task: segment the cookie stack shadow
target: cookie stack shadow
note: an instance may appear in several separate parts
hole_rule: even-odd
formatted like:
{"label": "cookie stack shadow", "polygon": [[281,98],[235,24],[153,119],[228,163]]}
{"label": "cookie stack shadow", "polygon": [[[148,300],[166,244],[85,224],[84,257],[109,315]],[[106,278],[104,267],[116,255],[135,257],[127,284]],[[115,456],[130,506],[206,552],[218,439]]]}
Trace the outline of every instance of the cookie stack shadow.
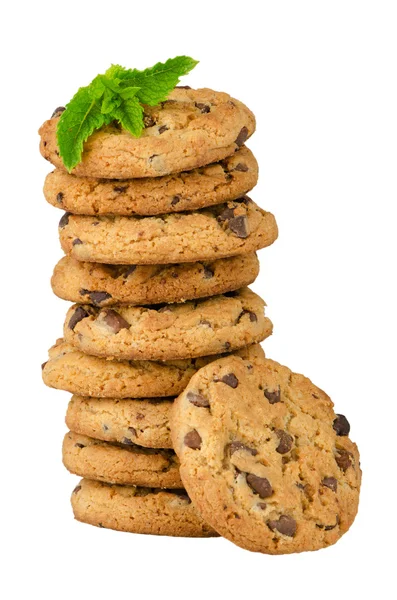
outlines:
{"label": "cookie stack shadow", "polygon": [[264,313],[264,300],[247,288],[256,278],[260,269],[256,252],[277,240],[277,226],[273,215],[259,208],[246,194],[257,184],[258,168],[254,155],[244,144],[255,128],[254,115],[243,105],[226,94],[184,88],[175,90],[163,105],[146,109],[144,136],[137,141],[129,135],[128,144],[145,147],[139,152],[123,151],[126,134],[114,123],[91,137],[75,174],[66,173],[56,149],[55,131],[61,108],[41,128],[41,153],[57,167],[45,180],[44,193],[48,203],[66,211],[59,222],[59,235],[65,255],[56,265],[52,279],[53,292],[73,304],[65,317],[64,336],[49,350],[49,360],[42,366],[45,385],[73,393],[65,420],[69,430],[63,441],[63,462],[69,471],[83,478],[72,493],[72,505],[76,519],[93,525],[131,532],[194,537],[217,535],[202,519],[183,489],[177,457],[171,445],[170,422],[173,399],[184,391],[194,373],[220,356],[234,353],[254,363],[265,356],[259,343],[272,333],[272,324]]}

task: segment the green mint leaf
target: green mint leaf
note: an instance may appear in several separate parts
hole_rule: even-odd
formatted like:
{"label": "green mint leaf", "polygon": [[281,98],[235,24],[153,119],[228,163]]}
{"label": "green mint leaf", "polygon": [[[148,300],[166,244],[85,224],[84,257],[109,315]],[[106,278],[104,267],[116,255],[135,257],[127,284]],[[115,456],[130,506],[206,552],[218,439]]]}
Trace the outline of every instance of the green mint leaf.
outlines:
{"label": "green mint leaf", "polygon": [[80,162],[84,143],[91,134],[97,129],[104,125],[107,121],[106,117],[101,112],[95,101],[92,97],[87,87],[79,89],[73,98],[66,106],[66,110],[62,113],[57,126],[57,138],[60,155],[66,168],[69,172]]}
{"label": "green mint leaf", "polygon": [[140,137],[141,134],[144,127],[143,118],[143,109],[137,97],[134,97],[124,100],[118,108],[113,111],[112,116],[121,123],[122,127],[131,133],[135,137]]}

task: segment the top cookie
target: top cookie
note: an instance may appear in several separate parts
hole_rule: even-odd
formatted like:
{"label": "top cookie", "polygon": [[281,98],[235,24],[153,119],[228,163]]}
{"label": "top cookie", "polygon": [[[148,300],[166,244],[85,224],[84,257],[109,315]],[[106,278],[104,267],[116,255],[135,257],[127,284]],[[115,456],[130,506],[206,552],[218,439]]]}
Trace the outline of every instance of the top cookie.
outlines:
{"label": "top cookie", "polygon": [[143,215],[151,215],[194,210],[236,199],[244,195],[256,185],[258,177],[258,166],[255,158],[250,150],[244,146],[231,156],[220,162],[189,171],[155,178],[128,179],[124,181],[75,177],[58,168],[47,175],[44,187],[44,194],[47,201],[54,206],[74,214],[93,215],[118,215],[122,216]]}
{"label": "top cookie", "polygon": [[330,398],[306,378],[268,359],[255,364],[237,357],[227,357],[207,365],[196,374],[174,404],[171,427],[173,445],[181,463],[181,478],[192,500],[205,520],[221,534],[243,548],[270,554],[280,554],[320,549],[336,542],[352,523],[357,512],[361,477],[357,446],[347,437],[350,428],[345,416],[335,415]]}
{"label": "top cookie", "polygon": [[[207,89],[197,89],[175,88],[166,101],[155,107],[145,106],[145,120],[146,126],[140,138],[135,138],[115,122],[96,131],[85,143],[81,163],[73,169],[73,175],[92,177],[121,179],[147,177],[156,177],[200,167],[223,159],[233,154],[255,130],[255,117],[245,105],[226,94]],[[62,160],[57,149],[56,130],[59,117],[54,117],[44,123],[39,131],[41,137],[40,148],[41,154],[54,165],[65,170]]]}

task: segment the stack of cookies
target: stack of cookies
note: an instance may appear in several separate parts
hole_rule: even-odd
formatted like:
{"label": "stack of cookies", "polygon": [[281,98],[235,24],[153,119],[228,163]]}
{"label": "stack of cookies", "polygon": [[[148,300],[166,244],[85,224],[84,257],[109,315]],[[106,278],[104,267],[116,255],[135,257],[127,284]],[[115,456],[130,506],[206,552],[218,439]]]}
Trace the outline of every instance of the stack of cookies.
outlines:
{"label": "stack of cookies", "polygon": [[255,130],[254,116],[245,105],[226,94],[204,89],[176,88],[160,106],[145,108],[145,130],[141,138],[134,138],[115,122],[95,132],[86,142],[81,163],[69,175],[57,151],[56,130],[61,108],[41,128],[41,154],[57,167],[46,179],[44,193],[49,203],[66,211],[59,223],[60,242],[65,254],[53,270],[52,287],[56,295],[75,304],[67,311],[63,337],[51,349],[42,373],[46,385],[73,393],[65,416],[69,430],[63,444],[63,462],[69,471],[83,477],[71,496],[75,518],[89,524],[131,532],[197,537],[221,534],[247,549],[278,554],[319,548],[333,543],[351,525],[357,506],[360,475],[357,450],[347,437],[350,428],[344,417],[334,415],[331,400],[308,380],[265,358],[259,343],[272,333],[272,324],[264,314],[264,301],[246,287],[256,279],[259,269],[256,252],[277,240],[277,226],[273,215],[259,208],[246,194],[257,184],[258,168],[254,156],[244,144]]}

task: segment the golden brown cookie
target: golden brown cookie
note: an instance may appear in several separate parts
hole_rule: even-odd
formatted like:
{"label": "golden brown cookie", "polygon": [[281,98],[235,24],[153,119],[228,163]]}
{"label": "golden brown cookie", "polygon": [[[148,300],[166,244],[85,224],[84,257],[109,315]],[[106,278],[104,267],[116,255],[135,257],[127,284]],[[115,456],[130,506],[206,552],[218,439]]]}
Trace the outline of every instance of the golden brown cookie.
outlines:
{"label": "golden brown cookie", "polygon": [[183,490],[162,490],[128,486],[112,485],[83,479],[74,489],[71,499],[74,515],[77,520],[89,524],[121,531],[145,534],[190,537],[204,537],[217,536],[216,532],[201,519],[187,495]]}
{"label": "golden brown cookie", "polygon": [[63,447],[63,463],[70,472],[89,479],[119,484],[161,488],[183,488],[179,474],[179,461],[172,450],[164,450],[144,448],[136,445],[126,438],[122,444],[112,443],[99,440],[83,435],[68,431],[64,438]]}
{"label": "golden brown cookie", "polygon": [[70,308],[67,314],[64,327],[65,340],[82,351],[93,355],[126,360],[172,360],[198,357],[236,350],[245,346],[261,341],[272,333],[272,325],[270,320],[264,316],[264,301],[247,287],[235,292],[183,304],[171,304],[160,307],[117,307],[117,310],[106,308],[102,309],[88,305],[75,305]]}
{"label": "golden brown cookie", "polygon": [[235,290],[248,285],[256,279],[259,271],[259,262],[256,254],[252,253],[208,262],[198,262],[169,265],[127,265],[123,266],[84,262],[80,262],[69,256],[63,257],[55,267],[51,282],[54,293],[61,298],[74,302],[92,304],[99,306],[110,306],[116,304],[152,304],[177,302],[216,295]]}
{"label": "golden brown cookie", "polygon": [[265,359],[258,365],[237,357],[228,357],[209,364],[196,374],[174,404],[171,425],[173,445],[181,461],[181,476],[186,490],[202,516],[222,535],[243,548],[270,554],[280,554],[320,549],[335,543],[349,528],[357,513],[361,476],[357,446],[347,437],[350,428],[345,416],[335,415],[330,398],[306,378],[273,361]]}
{"label": "golden brown cookie", "polygon": [[220,162],[189,171],[167,175],[162,177],[120,180],[109,180],[74,176],[60,169],[55,170],[47,175],[44,187],[44,194],[47,201],[54,206],[74,214],[93,215],[152,215],[195,210],[236,199],[244,195],[256,185],[258,177],[258,166],[255,158],[249,149],[245,145],[231,156]]}

